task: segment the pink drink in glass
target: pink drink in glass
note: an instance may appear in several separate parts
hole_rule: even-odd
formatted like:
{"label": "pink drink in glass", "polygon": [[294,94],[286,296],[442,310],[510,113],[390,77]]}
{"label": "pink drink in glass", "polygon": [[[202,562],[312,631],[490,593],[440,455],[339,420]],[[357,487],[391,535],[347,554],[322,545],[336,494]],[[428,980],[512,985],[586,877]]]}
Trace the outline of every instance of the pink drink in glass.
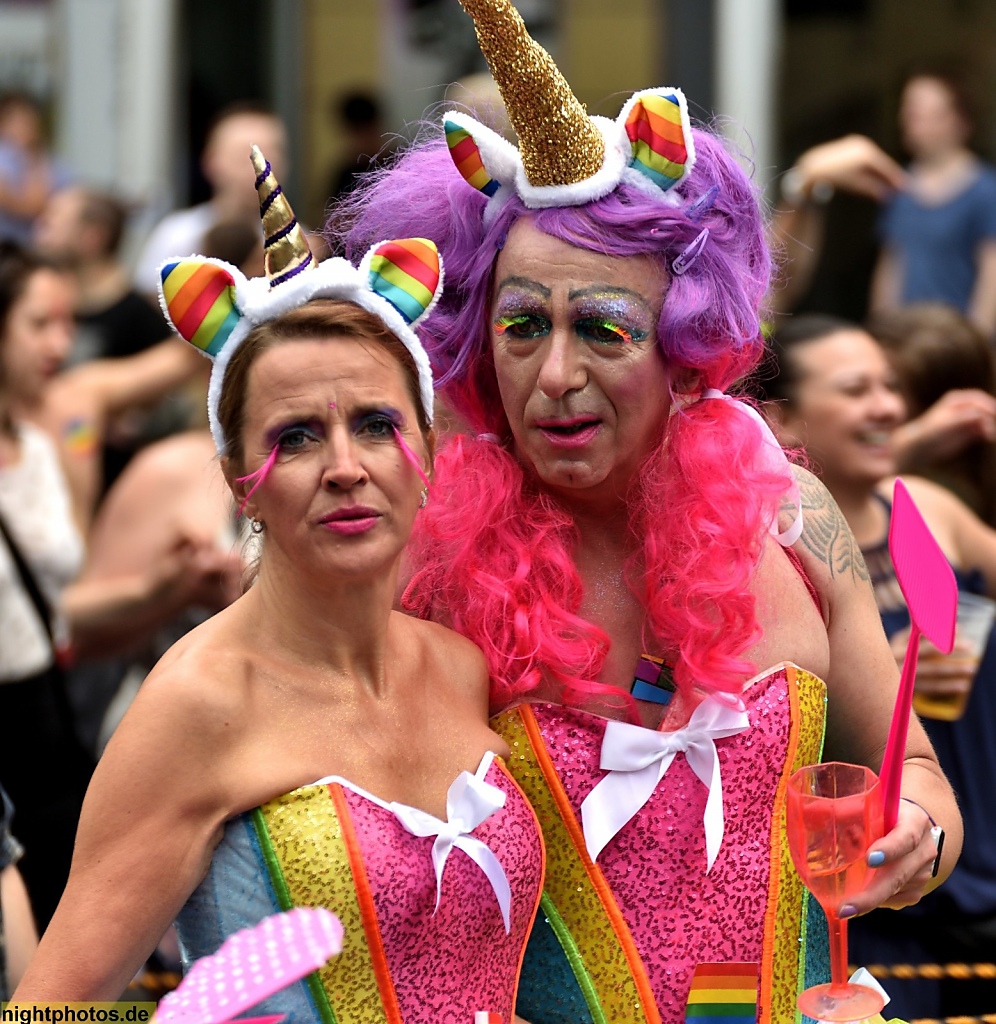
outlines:
{"label": "pink drink in glass", "polygon": [[860,1021],[877,1013],[884,1007],[884,999],[873,989],[847,983],[847,921],[839,918],[838,909],[859,894],[869,882],[872,869],[867,866],[867,848],[884,833],[882,793],[877,775],[864,766],[832,762],[798,769],[789,780],[787,792],[788,847],[799,875],[824,909],[830,926],[832,982],[807,989],[799,996],[798,1006],[805,1014],[823,1021]]}

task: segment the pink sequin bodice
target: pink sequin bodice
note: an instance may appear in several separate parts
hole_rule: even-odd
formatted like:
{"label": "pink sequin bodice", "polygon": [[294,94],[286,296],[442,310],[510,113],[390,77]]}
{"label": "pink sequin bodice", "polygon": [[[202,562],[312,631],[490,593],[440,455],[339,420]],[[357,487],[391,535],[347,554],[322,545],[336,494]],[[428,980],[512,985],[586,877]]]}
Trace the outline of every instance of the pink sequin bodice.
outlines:
{"label": "pink sequin bodice", "polygon": [[510,932],[506,935],[496,896],[477,863],[457,848],[451,851],[443,873],[438,909],[436,881],[430,854],[432,839],[413,836],[390,811],[371,803],[356,792],[344,790],[370,885],[386,956],[405,1024],[439,1024],[444,1021],[473,1022],[472,1011],[489,1010],[511,1023],[515,981],[539,896],[542,879],[542,852],[536,823],[530,807],[500,762],[495,760],[488,771],[485,780],[506,793],[506,805],[473,830],[472,835],[493,851],[504,869],[513,894]]}
{"label": "pink sequin bodice", "polygon": [[[512,745],[511,767],[538,811],[549,851],[545,897],[556,910],[579,955],[571,964],[575,977],[588,976],[579,993],[591,1009],[594,998],[602,1012],[666,1024],[683,1022],[692,979],[698,964],[757,964],[759,977],[758,1020],[773,1023],[792,1019],[802,966],[800,941],[805,913],[801,887],[792,872],[784,842],[784,785],[795,766],[817,760],[822,739],[825,690],[820,681],[790,665],[770,670],[750,683],[744,693],[746,720],[740,732],[714,739],[722,790],[721,841],[708,868],[705,818],[709,790],[682,747],[649,793],[649,798],[607,841],[593,860],[582,804],[609,773],[601,767],[607,719],[554,704],[532,705],[499,715],[494,726]],[[542,976],[555,973],[557,958],[548,942],[536,961],[526,958],[530,989],[542,1004],[556,1004],[542,996]],[[603,822],[611,818],[613,805],[602,804]]]}
{"label": "pink sequin bodice", "polygon": [[179,915],[177,925],[186,964],[215,952],[231,933],[295,906],[324,907],[341,919],[344,935],[342,952],[302,981],[285,988],[256,1008],[258,1014],[282,1013],[299,1024],[347,1021],[357,1024],[473,1024],[475,1012],[487,1012],[511,1024],[523,954],[539,903],[545,863],[544,845],[533,810],[501,760],[488,753],[476,773],[462,772],[448,790],[446,820],[407,806],[386,802],[335,775],[293,791],[228,822],[207,874]]}

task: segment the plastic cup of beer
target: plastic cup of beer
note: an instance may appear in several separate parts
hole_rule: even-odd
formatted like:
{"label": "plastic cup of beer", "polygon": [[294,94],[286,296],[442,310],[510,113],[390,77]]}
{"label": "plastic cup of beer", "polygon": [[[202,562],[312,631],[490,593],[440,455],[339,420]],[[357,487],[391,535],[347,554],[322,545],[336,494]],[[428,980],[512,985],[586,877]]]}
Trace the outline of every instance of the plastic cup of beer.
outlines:
{"label": "plastic cup of beer", "polygon": [[954,650],[946,656],[932,648],[921,649],[920,662],[942,659],[948,667],[962,667],[969,684],[958,692],[928,694],[915,690],[913,700],[913,709],[922,717],[948,721],[960,719],[965,712],[980,662],[986,648],[996,615],[996,602],[983,596],[959,592],[958,597],[957,622]]}

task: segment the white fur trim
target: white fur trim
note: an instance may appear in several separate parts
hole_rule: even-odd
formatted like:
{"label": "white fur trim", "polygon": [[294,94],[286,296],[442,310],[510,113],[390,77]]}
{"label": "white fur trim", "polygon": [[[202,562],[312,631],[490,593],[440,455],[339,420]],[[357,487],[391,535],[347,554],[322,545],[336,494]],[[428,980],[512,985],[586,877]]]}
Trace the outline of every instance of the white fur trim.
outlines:
{"label": "white fur trim", "polygon": [[243,316],[233,331],[224,347],[214,360],[208,386],[207,406],[209,425],[218,455],[224,456],[227,452],[227,442],[218,417],[218,411],[224,377],[229,362],[248,334],[252,326]]}
{"label": "white fur trim", "polygon": [[[216,259],[196,256],[188,258],[222,267],[233,276],[236,289],[236,305],[241,319],[214,360],[208,390],[208,422],[219,455],[227,454],[227,442],[218,417],[218,407],[225,373],[229,362],[252,328],[282,315],[316,298],[337,299],[354,303],[378,318],[401,341],[412,356],[418,373],[420,397],[427,420],[432,424],[434,397],[431,368],[428,357],[415,331],[388,301],[370,289],[368,279],[370,261],[380,241],[366,253],[358,269],[342,258],[330,259],[271,289],[266,278],[247,279],[234,267]],[[421,322],[434,307],[442,292],[444,273],[440,256],[440,278],[431,302],[415,323]],[[160,303],[165,305],[160,284]],[[178,261],[170,258],[162,266]]]}
{"label": "white fur trim", "polygon": [[[545,186],[533,186],[526,176],[519,151],[506,140],[466,114],[447,112],[443,119],[457,123],[473,137],[489,176],[502,185],[490,199],[484,213],[484,225],[489,225],[514,190],[529,209],[583,205],[609,195],[623,180],[670,205],[679,205],[682,200],[677,191],[678,185],[688,176],[695,162],[694,142],[684,94],[678,88],[662,87],[639,91],[629,99],[616,119],[612,120],[595,115],[590,118],[602,134],[606,146],[601,168],[593,175],[579,182]],[[626,131],[626,120],[635,104],[644,96],[671,93],[677,98],[687,155],[684,172],[669,189],[663,190],[650,178],[631,167],[632,145]]]}
{"label": "white fur trim", "polygon": [[514,193],[516,177],[521,168],[521,160],[518,149],[506,139],[464,112],[448,111],[443,114],[443,124],[448,121],[455,123],[468,132],[477,146],[484,167],[490,178],[499,183],[499,188],[488,200],[483,217],[484,226],[488,226],[508,199]]}
{"label": "white fur trim", "polygon": [[448,111],[443,114],[443,122],[454,122],[471,135],[480,153],[483,164],[490,177],[502,184],[509,184],[514,180],[517,168],[522,165],[518,149],[505,138],[467,114],[457,111]]}

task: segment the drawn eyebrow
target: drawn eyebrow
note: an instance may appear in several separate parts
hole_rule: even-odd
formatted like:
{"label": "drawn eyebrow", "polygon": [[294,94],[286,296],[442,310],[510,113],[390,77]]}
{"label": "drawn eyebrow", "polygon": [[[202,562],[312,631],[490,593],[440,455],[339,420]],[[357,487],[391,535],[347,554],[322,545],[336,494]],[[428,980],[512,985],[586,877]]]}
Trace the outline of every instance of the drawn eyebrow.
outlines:
{"label": "drawn eyebrow", "polygon": [[594,284],[585,288],[572,290],[568,294],[568,300],[573,301],[578,298],[596,295],[610,294],[631,297],[638,301],[647,311],[652,312],[652,306],[642,294],[624,287],[601,284]]}
{"label": "drawn eyebrow", "polygon": [[498,289],[499,292],[505,288],[511,286],[515,286],[536,292],[546,299],[550,298],[552,293],[550,289],[538,282],[524,277],[515,276],[511,276],[506,278],[499,284]]}

